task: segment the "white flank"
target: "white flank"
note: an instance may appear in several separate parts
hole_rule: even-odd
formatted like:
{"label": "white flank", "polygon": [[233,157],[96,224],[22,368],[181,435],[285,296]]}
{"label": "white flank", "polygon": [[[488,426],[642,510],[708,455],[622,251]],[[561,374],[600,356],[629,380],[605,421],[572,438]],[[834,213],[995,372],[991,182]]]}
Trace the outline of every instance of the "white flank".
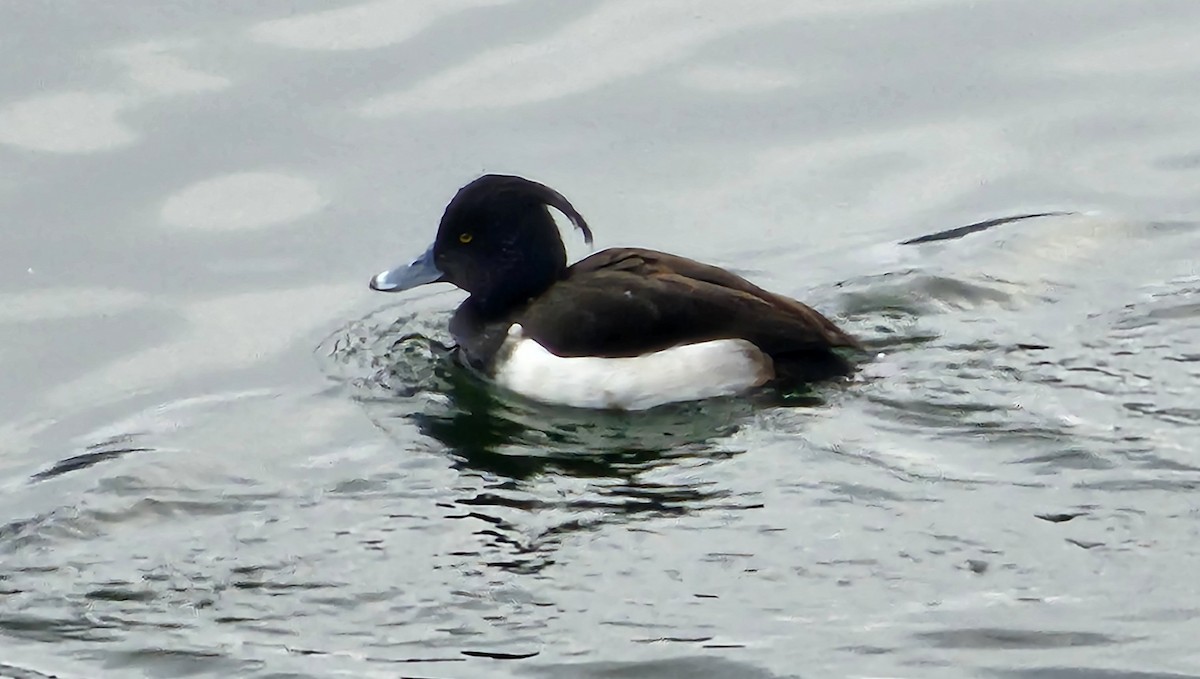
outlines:
{"label": "white flank", "polygon": [[696,400],[735,393],[764,383],[774,375],[772,360],[749,341],[737,339],[725,339],[680,346],[637,357],[617,358],[585,357],[560,357],[550,352],[533,340],[525,337],[520,324],[513,324],[497,356],[494,378],[499,385],[538,401],[576,407],[629,410],[642,410],[666,403]]}

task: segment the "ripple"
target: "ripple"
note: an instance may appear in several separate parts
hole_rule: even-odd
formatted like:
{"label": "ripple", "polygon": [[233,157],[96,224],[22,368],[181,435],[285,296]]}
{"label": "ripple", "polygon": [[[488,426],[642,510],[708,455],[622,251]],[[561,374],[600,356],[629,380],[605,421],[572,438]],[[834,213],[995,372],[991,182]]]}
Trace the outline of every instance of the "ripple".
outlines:
{"label": "ripple", "polygon": [[1200,71],[1200,54],[1194,48],[1195,35],[1187,23],[1182,21],[1172,26],[1159,24],[1149,28],[1143,27],[1131,28],[1105,35],[1102,40],[1078,46],[1048,58],[1043,55],[1036,62],[1040,68],[1049,68],[1073,75],[1091,75],[1098,74],[1142,77],[1167,75],[1182,79]]}
{"label": "ripple", "polygon": [[384,117],[415,111],[457,110],[487,107],[508,107],[550,101],[592,90],[617,80],[663,68],[684,58],[700,47],[720,37],[754,26],[812,15],[811,3],[799,5],[781,0],[737,6],[717,1],[665,0],[649,4],[634,0],[614,0],[605,3],[543,40],[500,47],[480,54],[461,65],[423,81],[405,91],[384,95],[365,103],[360,110],[365,117]]}
{"label": "ripple", "polygon": [[916,636],[927,641],[940,648],[1017,649],[1038,649],[1109,645],[1122,643],[1122,640],[1108,635],[1088,632],[1064,632],[994,628],[975,628],[973,629],[960,629],[921,633]]}
{"label": "ripple", "polygon": [[71,91],[37,96],[10,104],[0,109],[0,142],[31,150],[65,154],[82,154],[113,150],[133,143],[139,136],[119,120],[119,116],[134,103],[129,96],[112,92]]}
{"label": "ripple", "polygon": [[1162,672],[1125,670],[1097,667],[1085,667],[1054,666],[1049,667],[1014,670],[993,670],[990,674],[999,677],[1004,677],[1014,679],[1200,679],[1200,675],[1169,672]]}
{"label": "ripple", "polygon": [[[1141,119],[1138,132],[1121,136],[1111,135],[1104,145],[1083,146],[1066,160],[1060,172],[1097,192],[1109,192],[1141,199],[1165,202],[1187,194],[1200,178],[1200,167],[1163,165],[1158,159],[1171,156],[1179,152],[1180,141],[1173,131],[1174,126],[1187,124],[1172,111],[1159,113],[1158,120],[1148,121],[1143,119],[1155,115],[1142,112],[1129,113]],[[1072,133],[1065,128],[1078,126],[1077,114],[1072,114],[1058,125],[1064,136]],[[1135,172],[1140,181],[1130,182],[1130,172]]]}
{"label": "ripple", "polygon": [[230,87],[231,81],[227,78],[207,73],[189,66],[177,55],[172,53],[187,44],[157,42],[146,42],[115,48],[110,53],[111,57],[127,68],[129,78],[141,89],[151,95],[173,95],[217,91]]}
{"label": "ripple", "polygon": [[119,435],[98,443],[89,445],[87,452],[66,458],[55,463],[49,468],[34,474],[31,478],[35,481],[45,481],[69,473],[85,469],[106,461],[117,459],[129,454],[135,453],[154,452],[154,448],[132,445],[137,437],[130,435]]}
{"label": "ripple", "polygon": [[724,94],[740,94],[744,95],[765,93],[811,85],[820,77],[807,71],[801,76],[794,71],[737,65],[715,63],[702,65],[688,69],[681,74],[680,81],[684,84],[700,91]]}
{"label": "ripple", "polygon": [[110,661],[113,665],[130,669],[139,668],[146,672],[148,676],[171,677],[180,677],[212,673],[219,673],[224,676],[246,676],[250,673],[261,669],[265,664],[262,660],[240,661],[231,658],[223,652],[174,648],[147,647],[131,650],[114,652]]}
{"label": "ripple", "polygon": [[401,43],[417,35],[443,17],[469,9],[509,4],[512,0],[442,0],[436,3],[412,2],[408,0],[379,0],[341,8],[265,21],[251,28],[250,33],[255,40],[282,47],[329,51],[375,49]]}
{"label": "ripple", "polygon": [[[691,679],[713,679],[735,677],[742,679],[783,679],[790,675],[778,675],[750,663],[721,657],[717,654],[644,661],[592,661],[588,662],[544,664],[530,668],[528,672],[537,677],[577,677],[581,679],[610,679],[620,677],[634,678],[639,677],[687,677]],[[692,641],[708,640],[699,638]]]}
{"label": "ripple", "polygon": [[454,361],[449,349],[437,339],[444,333],[446,313],[408,313],[393,321],[391,312],[385,309],[350,325],[326,339],[317,350],[328,358],[328,372],[373,413],[384,428],[401,416],[469,464],[521,478],[540,473],[547,467],[587,475],[590,462],[609,454],[614,457],[599,468],[636,462],[642,454],[654,459],[673,449],[689,456],[714,439],[729,435],[753,412],[754,402],[745,398],[713,399],[703,402],[671,405],[636,414],[566,408],[537,404],[498,389]]}
{"label": "ripple", "polygon": [[38,321],[70,319],[119,314],[142,307],[147,303],[147,297],[141,293],[125,290],[90,287],[86,288],[50,288],[12,293],[0,293],[0,323],[26,323]]}
{"label": "ripple", "polygon": [[282,291],[268,290],[202,299],[186,304],[177,303],[173,308],[186,330],[172,339],[129,354],[69,381],[58,384],[45,394],[45,402],[55,407],[75,407],[84,401],[92,408],[106,399],[124,399],[131,393],[172,385],[177,388],[182,380],[262,363],[289,350],[294,342],[327,322],[329,316],[350,307],[361,285],[319,285]]}
{"label": "ripple", "polygon": [[20,667],[5,663],[0,662],[0,675],[7,679],[62,679],[59,675],[48,674],[36,670]]}
{"label": "ripple", "polygon": [[108,625],[84,615],[67,618],[54,618],[46,616],[18,614],[0,614],[0,632],[7,636],[49,643],[60,643],[65,640],[106,641],[115,639],[117,635],[112,625]]}
{"label": "ripple", "polygon": [[[845,233],[852,225],[915,223],[947,203],[949,196],[963,196],[994,180],[996,166],[1019,169],[1029,164],[1029,154],[992,126],[976,120],[920,122],[881,131],[865,129],[828,138],[774,142],[746,159],[734,176],[721,175],[708,182],[697,182],[667,198],[682,224],[707,223],[712,215],[732,211],[743,224],[778,224],[783,215],[806,221],[813,234],[828,230]],[[882,234],[868,232],[839,239],[838,250],[877,245]],[[834,209],[813,213],[803,196],[819,196]],[[989,157],[989,164],[979,164],[977,157]],[[964,147],[974,150],[970,155],[958,152]]]}
{"label": "ripple", "polygon": [[709,478],[708,466],[740,454],[729,438],[752,420],[755,410],[769,403],[743,398],[669,406],[634,414],[549,407],[502,392],[457,364],[438,339],[444,331],[446,311],[410,311],[393,320],[396,312],[389,307],[339,330],[319,347],[327,373],[351,397],[359,402],[376,425],[395,439],[398,450],[411,447],[414,439],[433,442],[432,452],[448,456],[460,476],[452,503],[446,503],[447,517],[478,525],[479,549],[471,551],[487,566],[513,573],[536,573],[554,564],[556,553],[567,537],[612,523],[629,523],[715,511],[744,511],[762,506],[758,498],[734,493]]}
{"label": "ripple", "polygon": [[221,231],[260,228],[296,220],[317,212],[327,205],[328,201],[313,182],[303,178],[281,173],[261,172],[241,172],[204,180],[180,190],[168,198],[162,208],[161,217],[168,224],[183,228]]}

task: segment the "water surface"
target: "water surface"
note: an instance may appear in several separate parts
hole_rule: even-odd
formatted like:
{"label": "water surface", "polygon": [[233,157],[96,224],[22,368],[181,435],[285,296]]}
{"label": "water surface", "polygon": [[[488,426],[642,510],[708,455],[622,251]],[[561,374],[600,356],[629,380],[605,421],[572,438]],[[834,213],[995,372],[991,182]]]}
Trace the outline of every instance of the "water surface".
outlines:
{"label": "water surface", "polygon": [[[1200,677],[1195,621],[1197,426],[1200,163],[1195,2],[1091,0],[716,2],[478,0],[321,3],[271,1],[242,5],[11,3],[0,10],[6,71],[0,90],[0,397],[0,676],[489,677]],[[626,416],[538,407],[486,388],[438,360],[446,319],[462,294],[433,288],[395,297],[368,292],[368,276],[423,251],[452,192],[481,172],[515,172],[550,184],[568,196],[596,229],[598,247],[639,244],[712,261],[814,305],[869,342],[876,355],[852,381],[797,394],[756,394]],[[992,218],[1039,212],[1072,213],[1015,222],[955,239],[900,246],[899,241]]]}

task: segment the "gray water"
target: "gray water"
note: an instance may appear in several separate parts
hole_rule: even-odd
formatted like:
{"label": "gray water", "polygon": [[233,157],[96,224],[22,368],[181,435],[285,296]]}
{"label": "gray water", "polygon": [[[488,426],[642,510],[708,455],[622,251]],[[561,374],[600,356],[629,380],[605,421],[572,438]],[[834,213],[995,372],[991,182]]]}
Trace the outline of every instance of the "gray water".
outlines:
{"label": "gray water", "polygon": [[[0,18],[0,398],[0,676],[23,677],[1008,677],[1036,679],[1200,677],[1198,555],[1200,315],[1200,4],[1190,0],[809,0],[802,2],[464,0],[364,2],[151,3],[8,2]],[[851,381],[799,394],[757,394],[624,416],[529,406],[447,370],[436,349],[460,292],[433,288],[393,297],[369,292],[368,276],[423,251],[452,192],[481,172],[514,172],[548,183],[570,198],[595,228],[598,247],[639,244],[714,262],[814,305],[869,342],[875,355]],[[957,239],[900,247],[898,241],[991,218],[1049,210],[1073,213],[1015,222]]]}

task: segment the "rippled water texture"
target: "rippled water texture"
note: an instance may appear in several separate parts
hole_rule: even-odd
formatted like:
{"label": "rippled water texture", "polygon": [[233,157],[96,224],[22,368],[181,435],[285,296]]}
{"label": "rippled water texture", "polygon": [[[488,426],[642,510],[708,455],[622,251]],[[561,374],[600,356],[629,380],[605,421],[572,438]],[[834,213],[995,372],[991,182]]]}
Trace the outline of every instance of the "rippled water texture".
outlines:
{"label": "rippled water texture", "polygon": [[[12,3],[1,7],[0,156],[0,559],[0,678],[93,677],[959,677],[1175,679],[1200,676],[1197,513],[1200,350],[1200,93],[1199,4],[1184,0],[686,2],[473,0],[324,3],[270,1],[219,5]],[[445,360],[446,321],[462,293],[433,288],[389,297],[366,290],[368,276],[422,252],[452,191],[482,171],[523,173],[563,191],[595,227],[598,246],[645,245],[711,261],[811,303],[865,339],[874,355],[851,380],[793,393],[764,392],[625,415],[543,407],[495,390]],[[922,239],[929,234],[1031,212],[1052,214]]]}

